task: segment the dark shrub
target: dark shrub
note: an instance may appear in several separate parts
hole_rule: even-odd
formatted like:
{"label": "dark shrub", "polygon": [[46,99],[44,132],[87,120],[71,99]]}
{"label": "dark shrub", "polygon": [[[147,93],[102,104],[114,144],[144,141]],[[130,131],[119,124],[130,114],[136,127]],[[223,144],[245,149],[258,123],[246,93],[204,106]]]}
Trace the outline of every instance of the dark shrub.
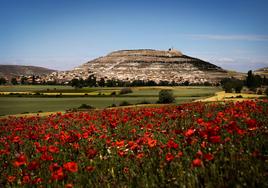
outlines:
{"label": "dark shrub", "polygon": [[158,103],[173,103],[175,100],[175,98],[174,98],[172,90],[161,90],[159,93],[159,98]]}
{"label": "dark shrub", "polygon": [[125,106],[132,105],[130,103],[126,101],[122,101],[119,105],[120,106]]}
{"label": "dark shrub", "polygon": [[268,97],[268,88],[266,88],[265,93]]}
{"label": "dark shrub", "polygon": [[257,95],[262,95],[263,93],[261,89],[260,88],[257,92]]}
{"label": "dark shrub", "polygon": [[152,104],[148,101],[144,100],[138,103],[136,104]]}
{"label": "dark shrub", "polygon": [[116,92],[114,91],[109,95],[111,95],[115,96],[116,94]]}
{"label": "dark shrub", "polygon": [[77,108],[80,109],[94,109],[94,107],[90,105],[84,104],[80,104],[82,105]]}
{"label": "dark shrub", "polygon": [[133,92],[131,88],[123,88],[120,90],[120,94],[125,94],[132,93]]}

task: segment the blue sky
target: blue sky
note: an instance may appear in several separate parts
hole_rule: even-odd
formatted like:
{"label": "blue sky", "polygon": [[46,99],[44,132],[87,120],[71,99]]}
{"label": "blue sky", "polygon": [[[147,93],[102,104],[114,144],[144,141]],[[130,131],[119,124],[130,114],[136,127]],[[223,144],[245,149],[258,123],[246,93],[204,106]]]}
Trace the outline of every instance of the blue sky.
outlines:
{"label": "blue sky", "polygon": [[134,0],[25,0],[0,0],[0,64],[15,64],[34,65],[63,70],[71,69],[99,56],[103,56],[112,51],[123,49],[138,49],[145,48],[166,50],[171,47],[181,50],[185,54],[206,60],[225,68],[244,72],[248,70],[268,66],[268,0]]}

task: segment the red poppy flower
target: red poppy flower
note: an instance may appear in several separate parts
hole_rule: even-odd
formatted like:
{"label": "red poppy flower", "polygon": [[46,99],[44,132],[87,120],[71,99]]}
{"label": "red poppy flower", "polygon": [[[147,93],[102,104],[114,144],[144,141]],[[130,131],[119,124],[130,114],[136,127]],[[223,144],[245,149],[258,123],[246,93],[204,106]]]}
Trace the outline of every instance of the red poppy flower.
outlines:
{"label": "red poppy flower", "polygon": [[52,173],[51,178],[53,180],[58,180],[56,181],[61,180],[64,178],[64,173],[61,167],[60,168]]}
{"label": "red poppy flower", "polygon": [[11,183],[17,178],[14,176],[8,176],[7,179],[8,182]]}
{"label": "red poppy flower", "polygon": [[195,133],[195,129],[189,128],[191,129],[189,129],[183,134],[187,137],[190,137],[191,136]]}
{"label": "red poppy flower", "polygon": [[26,184],[30,183],[31,179],[29,175],[25,175],[24,177],[23,175],[22,181],[25,185]]}
{"label": "red poppy flower", "polygon": [[198,118],[197,121],[198,124],[200,124],[204,122],[205,121],[201,118]]}
{"label": "red poppy flower", "polygon": [[144,155],[144,153],[138,153],[136,157],[138,158],[136,159],[142,159]]}
{"label": "red poppy flower", "polygon": [[126,154],[124,151],[120,150],[119,152],[118,150],[118,155],[121,157],[125,156]]}
{"label": "red poppy flower", "polygon": [[166,161],[170,162],[171,161],[175,158],[171,153],[168,153],[168,155],[167,153],[165,157]]}
{"label": "red poppy flower", "polygon": [[40,160],[47,161],[52,161],[53,159],[52,155],[51,155],[47,153],[43,153],[40,158],[42,159]]}
{"label": "red poppy flower", "polygon": [[63,165],[64,169],[68,171],[73,173],[78,171],[78,166],[76,162],[68,162]]}
{"label": "red poppy flower", "polygon": [[28,164],[28,169],[31,170],[35,170],[39,168],[40,164],[36,161],[33,161]]}
{"label": "red poppy flower", "polygon": [[86,169],[88,172],[91,172],[95,170],[95,167],[93,166],[87,166]]}
{"label": "red poppy flower", "polygon": [[193,160],[192,163],[193,167],[198,167],[202,166],[202,160],[198,158],[197,158]]}
{"label": "red poppy flower", "polygon": [[59,148],[55,146],[49,146],[48,149],[49,152],[54,153],[59,153]]}
{"label": "red poppy flower", "polygon": [[116,143],[116,146],[121,147],[125,146],[124,145],[124,140],[120,141],[116,141],[115,145]]}
{"label": "red poppy flower", "polygon": [[98,151],[92,148],[91,148],[87,150],[87,157],[90,159],[92,159],[97,155]]}
{"label": "red poppy flower", "polygon": [[178,157],[182,157],[183,156],[183,152],[179,151],[177,155]]}
{"label": "red poppy flower", "polygon": [[174,149],[178,148],[178,144],[173,141],[174,140],[169,140],[167,144],[167,147],[170,148],[174,148]]}
{"label": "red poppy flower", "polygon": [[23,154],[21,154],[17,157],[16,162],[15,160],[13,164],[15,167],[19,167],[25,164],[26,164],[27,160],[26,156]]}
{"label": "red poppy flower", "polygon": [[201,150],[198,150],[196,154],[196,157],[201,157],[203,154]]}
{"label": "red poppy flower", "polygon": [[61,169],[62,167],[57,164],[59,163],[53,163],[49,166],[49,170],[52,172],[54,172]]}
{"label": "red poppy flower", "polygon": [[65,188],[73,188],[73,184],[69,183],[65,185]]}
{"label": "red poppy flower", "polygon": [[220,143],[221,141],[221,137],[219,136],[211,136],[210,138],[209,136],[209,141],[212,143]]}
{"label": "red poppy flower", "polygon": [[19,136],[15,136],[12,141],[13,143],[17,143],[20,142],[20,137]]}
{"label": "red poppy flower", "polygon": [[249,119],[251,120],[247,120],[247,122],[246,122],[248,126],[248,128],[250,131],[258,129],[257,128],[257,121],[254,119]]}
{"label": "red poppy flower", "polygon": [[123,172],[126,174],[130,173],[129,172],[129,168],[128,167],[124,167]]}
{"label": "red poppy flower", "polygon": [[156,146],[157,142],[158,141],[150,138],[147,139],[147,141],[150,148],[151,146],[151,148]]}
{"label": "red poppy flower", "polygon": [[204,154],[204,159],[208,160],[209,161],[213,160],[214,158],[214,156],[212,154],[208,153],[206,154]]}
{"label": "red poppy flower", "polygon": [[244,135],[246,132],[247,131],[237,128],[236,130],[237,134],[242,135]]}
{"label": "red poppy flower", "polygon": [[44,180],[42,178],[38,177],[36,177],[32,182],[33,184],[37,184],[42,182]]}

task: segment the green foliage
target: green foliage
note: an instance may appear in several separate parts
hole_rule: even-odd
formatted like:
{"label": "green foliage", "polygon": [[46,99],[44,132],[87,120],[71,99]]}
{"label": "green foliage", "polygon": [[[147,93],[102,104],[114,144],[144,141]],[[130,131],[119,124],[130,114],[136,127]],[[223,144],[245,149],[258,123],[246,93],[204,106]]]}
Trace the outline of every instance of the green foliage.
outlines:
{"label": "green foliage", "polygon": [[103,87],[105,86],[105,80],[106,79],[102,78],[98,81],[98,86]]}
{"label": "green foliage", "polygon": [[84,82],[84,86],[91,87],[96,87],[97,86],[96,77],[94,75],[90,75]]}
{"label": "green foliage", "polygon": [[228,93],[232,93],[233,91],[233,86],[231,82],[224,82],[226,83],[222,84],[222,86],[225,92]]}
{"label": "green foliage", "polygon": [[251,89],[252,91],[256,88],[262,86],[260,85],[265,84],[262,82],[266,79],[258,75],[254,75],[251,70],[249,71],[248,72],[247,77],[245,82],[246,82],[247,87]]}
{"label": "green foliage", "polygon": [[12,78],[11,81],[12,85],[17,85],[18,83],[16,78]]}
{"label": "green foliage", "polygon": [[260,88],[257,92],[258,95],[262,95],[263,93],[261,89]]}
{"label": "green foliage", "polygon": [[265,93],[268,97],[268,86],[265,91]]}
{"label": "green foliage", "polygon": [[75,78],[76,79],[72,79],[70,83],[71,86],[77,88],[82,88],[83,87],[83,83],[82,79],[79,80]]}
{"label": "green foliage", "polygon": [[222,87],[226,93],[232,93],[233,91],[233,90],[237,93],[241,93],[241,91],[243,87],[244,83],[243,85],[243,81],[235,78],[225,78],[221,81]]}
{"label": "green foliage", "polygon": [[116,94],[116,92],[114,91],[113,92],[112,91],[110,95],[112,96],[115,96]]}
{"label": "green foliage", "polygon": [[20,82],[23,86],[23,84],[27,84],[27,78],[25,77],[21,77],[21,81]]}
{"label": "green foliage", "polygon": [[116,107],[116,104],[113,103],[111,106],[108,107]]}
{"label": "green foliage", "polygon": [[130,88],[123,88],[121,89],[119,94],[123,95],[124,94],[133,93],[132,89]]}
{"label": "green foliage", "polygon": [[127,101],[123,101],[118,105],[121,106],[125,106],[132,105]]}
{"label": "green foliage", "polygon": [[86,104],[80,104],[82,105],[77,108],[80,109],[94,109],[94,107],[90,105]]}
{"label": "green foliage", "polygon": [[148,101],[144,100],[138,103],[136,104],[152,104]]}
{"label": "green foliage", "polygon": [[113,79],[111,80],[107,80],[106,86],[109,87],[116,87],[117,85],[115,80]]}
{"label": "green foliage", "polygon": [[161,90],[159,93],[159,98],[158,103],[173,103],[175,100],[175,98],[174,98],[172,90]]}
{"label": "green foliage", "polygon": [[0,79],[0,85],[3,85],[7,83],[6,79],[2,77]]}

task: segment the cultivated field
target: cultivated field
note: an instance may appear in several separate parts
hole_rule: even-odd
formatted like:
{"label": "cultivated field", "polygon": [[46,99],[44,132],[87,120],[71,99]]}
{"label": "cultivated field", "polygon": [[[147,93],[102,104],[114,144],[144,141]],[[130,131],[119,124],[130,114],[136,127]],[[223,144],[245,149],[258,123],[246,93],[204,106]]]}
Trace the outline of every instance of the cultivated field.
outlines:
{"label": "cultivated field", "polygon": [[[122,88],[111,88],[107,87],[103,88],[91,88],[75,89],[69,86],[27,86],[0,86],[0,116],[13,114],[45,112],[62,111],[73,108],[77,108],[82,104],[87,104],[99,108],[105,108],[114,104],[119,105],[124,101],[125,101],[131,104],[136,104],[144,102],[155,103],[158,99],[158,94],[161,89],[172,89],[175,97],[177,104],[194,101],[194,100],[201,99],[212,96],[222,89],[215,87],[144,87],[132,87],[133,93],[121,95],[119,93]],[[115,91],[115,96],[111,95]]]}

